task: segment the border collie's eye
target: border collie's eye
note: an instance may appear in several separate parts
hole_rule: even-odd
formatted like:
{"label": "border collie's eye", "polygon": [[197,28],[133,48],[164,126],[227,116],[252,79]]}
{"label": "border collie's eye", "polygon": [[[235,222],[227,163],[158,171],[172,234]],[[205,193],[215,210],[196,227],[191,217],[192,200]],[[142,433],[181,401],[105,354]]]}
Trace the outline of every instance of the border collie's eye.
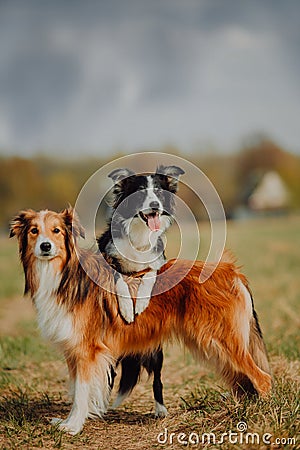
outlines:
{"label": "border collie's eye", "polygon": [[31,229],[31,233],[35,235],[38,234],[38,228],[35,227]]}
{"label": "border collie's eye", "polygon": [[56,227],[55,229],[54,227],[53,233],[57,234],[60,233],[60,229]]}

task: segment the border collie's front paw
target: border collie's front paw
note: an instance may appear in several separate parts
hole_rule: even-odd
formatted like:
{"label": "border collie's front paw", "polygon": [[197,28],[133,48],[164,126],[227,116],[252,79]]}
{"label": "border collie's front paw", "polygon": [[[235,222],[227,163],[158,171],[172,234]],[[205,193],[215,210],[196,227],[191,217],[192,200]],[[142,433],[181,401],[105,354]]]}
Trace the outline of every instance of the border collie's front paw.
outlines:
{"label": "border collie's front paw", "polygon": [[141,282],[138,289],[135,308],[135,312],[136,314],[140,314],[148,307],[151,296],[152,290],[156,280],[156,271],[150,270],[152,271],[147,272],[142,278]]}
{"label": "border collie's front paw", "polygon": [[132,299],[127,297],[119,297],[121,296],[118,297],[119,307],[121,315],[127,323],[132,323],[134,320],[134,311]]}
{"label": "border collie's front paw", "polygon": [[136,301],[135,310],[135,314],[140,314],[148,307],[149,303],[151,297],[145,297],[143,298],[137,298]]}
{"label": "border collie's front paw", "polygon": [[132,323],[134,320],[134,308],[132,299],[129,290],[128,286],[121,276],[117,279],[116,286],[116,291],[118,299],[119,308],[121,315],[127,323]]}

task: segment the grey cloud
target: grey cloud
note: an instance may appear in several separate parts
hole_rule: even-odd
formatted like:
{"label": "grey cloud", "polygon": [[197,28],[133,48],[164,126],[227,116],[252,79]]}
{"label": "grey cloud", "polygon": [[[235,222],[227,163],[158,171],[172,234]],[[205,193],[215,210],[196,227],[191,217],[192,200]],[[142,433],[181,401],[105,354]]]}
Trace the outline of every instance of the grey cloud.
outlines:
{"label": "grey cloud", "polygon": [[[52,0],[48,2],[33,0],[0,2],[0,146],[26,152],[44,148],[85,148],[89,151],[108,150],[117,146],[129,148],[159,145],[172,141],[187,148],[198,140],[209,138],[224,146],[231,145],[244,133],[263,128],[296,150],[300,149],[296,117],[299,113],[299,57],[300,33],[298,23],[300,3],[292,0],[254,0],[250,2],[206,0],[165,0],[143,1],[139,0],[83,1]],[[289,111],[293,112],[289,121],[281,120]]]}

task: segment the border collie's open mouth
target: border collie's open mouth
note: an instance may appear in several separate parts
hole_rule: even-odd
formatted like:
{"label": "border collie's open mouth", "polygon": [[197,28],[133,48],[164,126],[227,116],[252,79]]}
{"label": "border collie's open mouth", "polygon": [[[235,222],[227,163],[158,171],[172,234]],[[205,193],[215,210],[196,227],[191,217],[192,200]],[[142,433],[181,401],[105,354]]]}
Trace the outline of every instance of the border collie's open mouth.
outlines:
{"label": "border collie's open mouth", "polygon": [[140,210],[139,214],[142,219],[147,225],[150,229],[152,231],[158,231],[160,228],[160,213],[157,211],[153,211],[147,214],[146,214],[141,211]]}

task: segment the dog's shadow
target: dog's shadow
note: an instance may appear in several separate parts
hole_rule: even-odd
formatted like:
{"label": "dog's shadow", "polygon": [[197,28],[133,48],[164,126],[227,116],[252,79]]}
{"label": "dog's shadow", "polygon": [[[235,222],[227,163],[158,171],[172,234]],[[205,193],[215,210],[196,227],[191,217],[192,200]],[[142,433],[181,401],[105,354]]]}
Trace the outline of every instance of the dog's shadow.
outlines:
{"label": "dog's shadow", "polygon": [[[36,425],[38,423],[49,424],[53,417],[59,417],[66,418],[69,413],[71,408],[71,404],[62,400],[51,400],[46,396],[40,399],[31,399],[25,394],[19,392],[3,398],[0,402],[0,423],[9,423],[15,426],[23,427],[26,423]],[[117,410],[110,410],[101,418],[95,418],[100,422],[108,424],[122,423],[125,425],[145,425],[156,421],[157,419],[153,413],[144,413],[136,411],[127,411],[122,408]]]}
{"label": "dog's shadow", "polygon": [[145,425],[157,421],[157,417],[155,417],[154,413],[144,413],[136,411],[128,411],[119,409],[117,410],[109,410],[104,416],[103,420],[108,424],[121,423],[125,425]]}
{"label": "dog's shadow", "polygon": [[24,393],[20,392],[2,398],[0,402],[0,423],[9,423],[15,426],[23,427],[27,423],[37,424],[39,422],[46,423],[50,417],[54,417],[58,415],[67,415],[71,405],[63,401],[57,402],[52,401],[46,396],[40,399],[31,399]]}

